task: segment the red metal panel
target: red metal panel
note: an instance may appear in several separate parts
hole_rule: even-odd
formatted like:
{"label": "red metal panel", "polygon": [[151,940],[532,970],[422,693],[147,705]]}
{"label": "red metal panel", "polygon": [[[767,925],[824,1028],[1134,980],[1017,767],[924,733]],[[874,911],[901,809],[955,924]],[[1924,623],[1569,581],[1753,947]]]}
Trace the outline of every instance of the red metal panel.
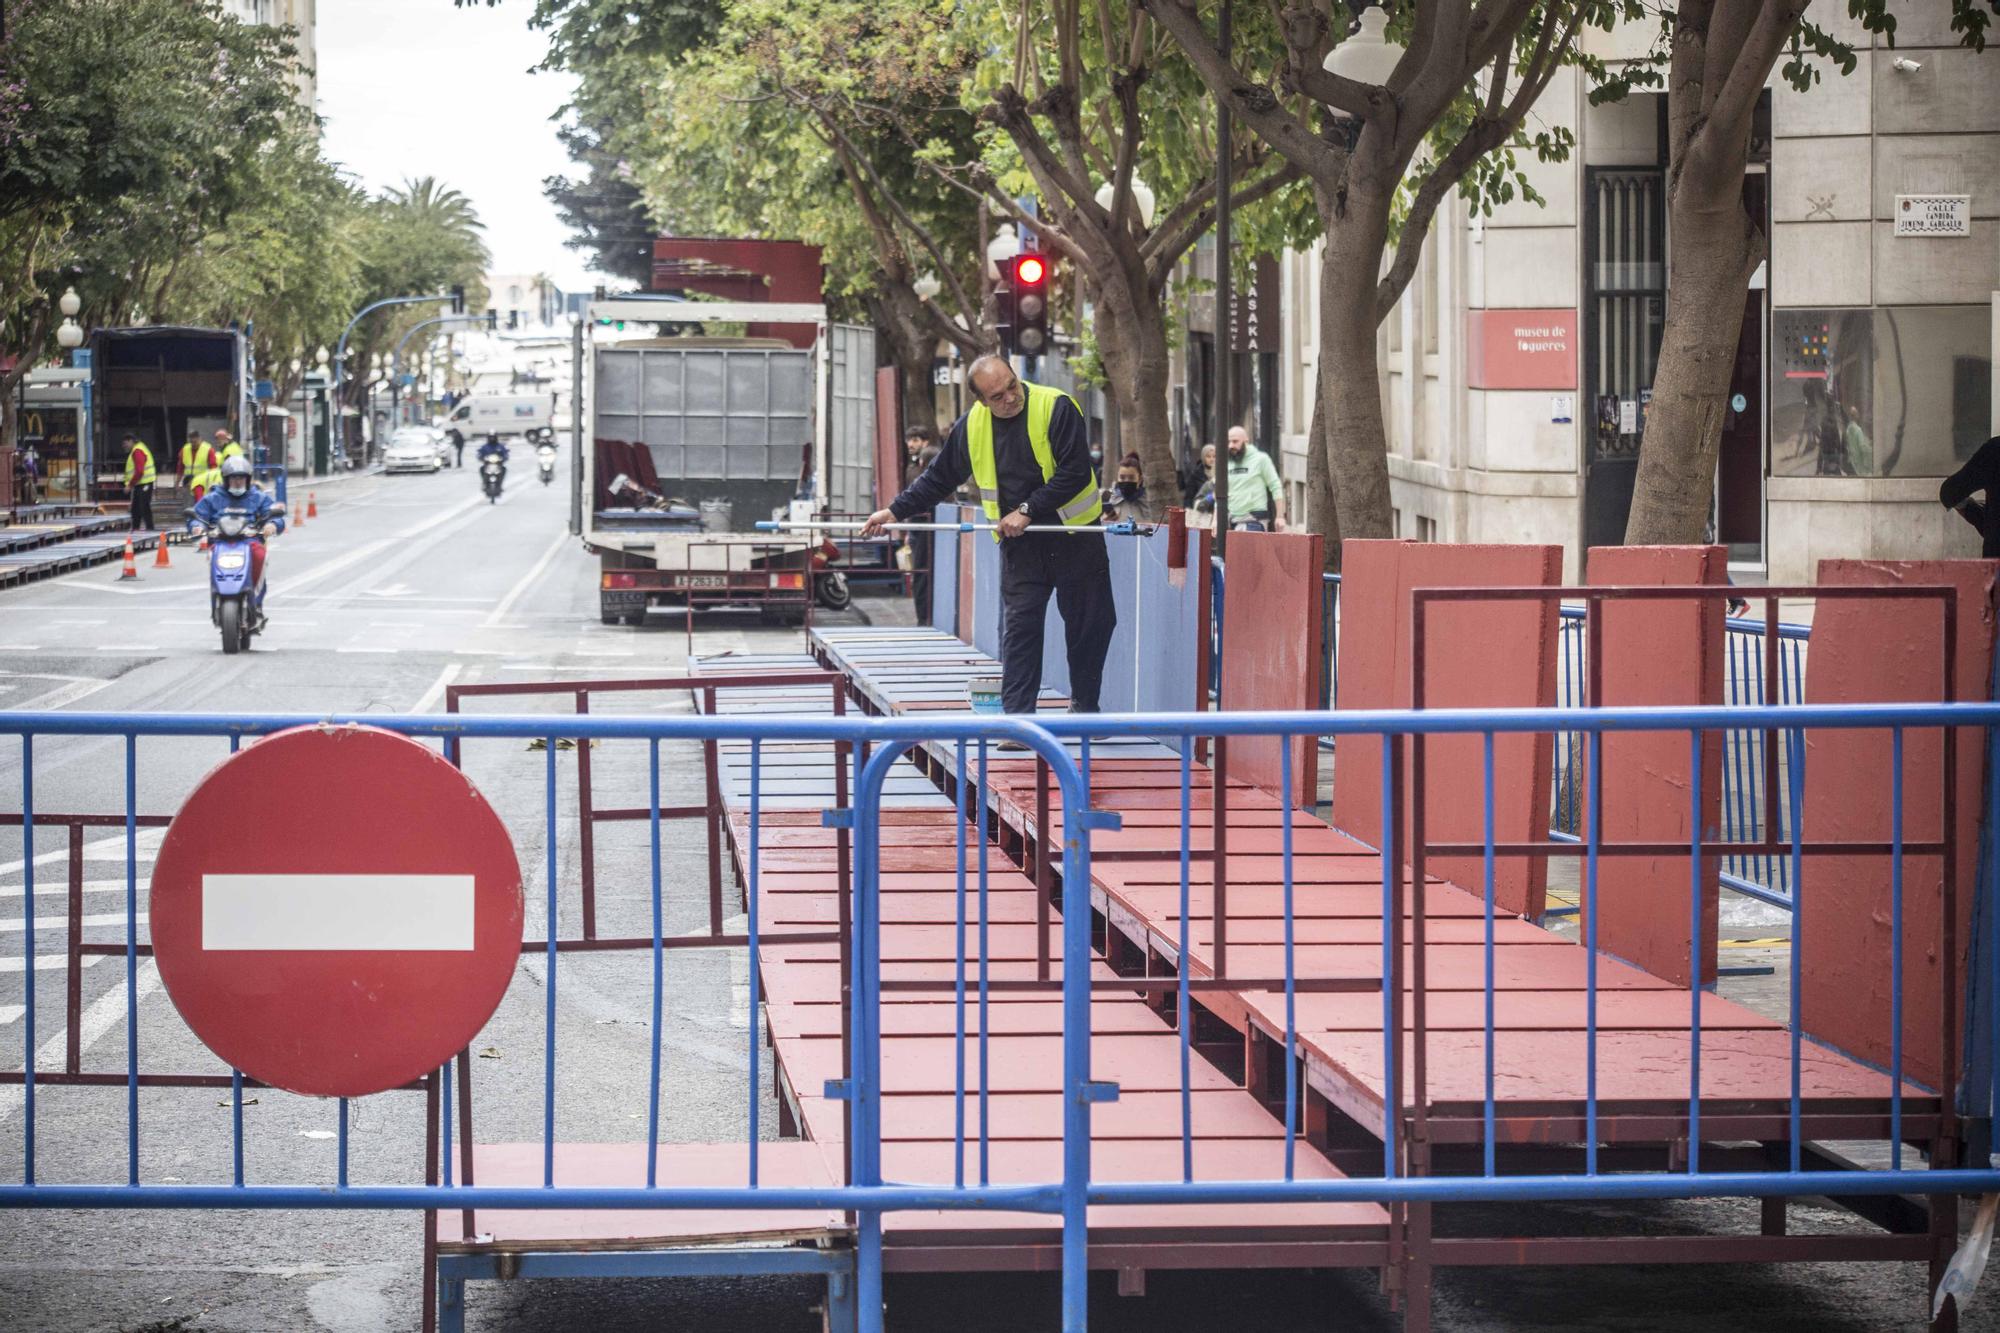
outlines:
{"label": "red metal panel", "polygon": [[[1891,876],[1887,857],[1814,856],[1803,867],[1802,1020],[1806,1032],[1860,1058],[1886,1066],[1891,1055]],[[1806,684],[1806,702],[1820,704],[1938,701],[1943,691],[1941,610],[1934,602],[1829,600],[1820,603],[1814,619]],[[1883,840],[1891,836],[1891,736],[1882,730],[1808,732],[1802,826],[1809,839]],[[1823,560],[1818,581],[1831,585],[1949,585],[1957,590],[1954,698],[1986,700],[1993,653],[1995,564],[1974,560],[1886,562]],[[1939,933],[1943,880],[1942,858],[1909,856],[1903,873],[1905,1076],[1934,1086],[1940,1076]],[[1956,905],[1959,1003],[1962,1017],[1966,951],[1976,882],[1983,734],[1968,727],[1957,735]],[[1904,839],[1937,841],[1943,834],[1942,730],[1911,730],[1904,735]]]}
{"label": "red metal panel", "polygon": [[[1597,701],[1606,705],[1721,705],[1724,688],[1722,601],[1632,602],[1601,602]],[[1690,976],[1689,866],[1687,857],[1647,859],[1622,856],[1599,859],[1597,937],[1601,949],[1683,986]],[[1692,780],[1689,737],[1679,733],[1608,734],[1604,739],[1600,834],[1607,841],[1689,841]],[[1598,586],[1716,585],[1726,582],[1726,550],[1719,546],[1591,548],[1588,566],[1589,581]],[[1719,858],[1706,855],[1701,870],[1701,974],[1704,984],[1715,981]],[[1703,838],[1719,837],[1722,736],[1708,732],[1700,749]],[[1587,761],[1574,771],[1587,775]]]}
{"label": "red metal panel", "polygon": [[[1554,586],[1560,578],[1561,548],[1551,545],[1471,545],[1352,540],[1344,543],[1338,704],[1341,709],[1407,708],[1412,702],[1411,592],[1419,587]],[[1433,603],[1427,611],[1425,703],[1429,707],[1548,707],[1556,700],[1556,609],[1552,603]],[[1427,741],[1426,837],[1431,842],[1478,842],[1484,835],[1482,740],[1474,735]],[[1553,748],[1551,736],[1499,736],[1495,746],[1495,837],[1502,842],[1547,838]],[[1377,846],[1381,843],[1380,743],[1350,736],[1342,739],[1334,793],[1334,825]],[[1495,902],[1510,912],[1534,917],[1543,910],[1547,866],[1542,858],[1504,858],[1495,865]],[[1483,868],[1478,858],[1431,858],[1428,871],[1468,887],[1483,887]]]}
{"label": "red metal panel", "polygon": [[[824,299],[824,274],[820,247],[797,241],[768,239],[661,237],[654,241],[652,289],[657,292],[699,292],[743,302],[818,303]],[[782,338],[801,350],[812,348],[819,332],[815,324],[747,324],[748,336]]]}
{"label": "red metal panel", "polygon": [[[958,580],[958,590],[956,600],[956,637],[965,644],[972,644],[975,607],[974,565],[976,556],[973,546],[974,540],[991,540],[990,535],[981,534],[960,534],[956,564]],[[961,509],[961,517],[970,512],[977,512]]]}
{"label": "red metal panel", "polygon": [[[1224,669],[1220,705],[1223,711],[1303,710],[1317,708],[1322,657],[1322,612],[1323,538],[1315,534],[1244,532],[1230,535],[1224,615]],[[1282,782],[1280,743],[1275,737],[1233,738],[1228,749],[1230,776],[1279,795]],[[1317,743],[1313,737],[1291,739],[1294,802],[1301,807],[1313,805],[1317,788]]]}
{"label": "red metal panel", "polygon": [[875,379],[875,502],[877,508],[886,507],[901,488],[904,463],[904,454],[901,439],[899,373],[895,366],[877,368]]}

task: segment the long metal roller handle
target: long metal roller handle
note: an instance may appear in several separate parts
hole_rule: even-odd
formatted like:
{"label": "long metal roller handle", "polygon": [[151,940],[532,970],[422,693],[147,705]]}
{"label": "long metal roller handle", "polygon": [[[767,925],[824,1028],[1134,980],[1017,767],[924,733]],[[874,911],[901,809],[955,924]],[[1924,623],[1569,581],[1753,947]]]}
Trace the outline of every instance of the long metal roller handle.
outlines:
{"label": "long metal roller handle", "polygon": [[[1130,521],[1099,525],[1030,525],[1023,531],[1038,533],[1129,535],[1144,535],[1152,531],[1154,525],[1141,525]],[[758,521],[754,529],[763,532],[817,531],[836,532],[861,530],[866,524],[856,521],[814,521],[800,522],[786,520],[782,521]],[[900,522],[882,525],[881,531],[988,532],[996,530],[997,525],[985,523],[920,523]]]}

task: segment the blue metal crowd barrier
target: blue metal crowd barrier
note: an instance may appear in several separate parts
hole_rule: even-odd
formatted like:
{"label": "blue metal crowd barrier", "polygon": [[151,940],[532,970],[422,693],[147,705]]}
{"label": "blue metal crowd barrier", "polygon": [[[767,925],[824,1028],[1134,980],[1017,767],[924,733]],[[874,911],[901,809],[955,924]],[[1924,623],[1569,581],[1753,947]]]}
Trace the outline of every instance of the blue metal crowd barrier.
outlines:
{"label": "blue metal crowd barrier", "polygon": [[[1806,1124],[1799,994],[1806,924],[1796,917],[1791,964],[1789,1151],[1782,1165],[1757,1172],[1704,1169],[1701,1148],[1701,983],[1688,984],[1689,1077],[1682,1164],[1671,1169],[1613,1173],[1599,1158],[1597,953],[1588,954],[1584,1170],[1502,1172],[1495,1121],[1495,854],[1493,811],[1495,737],[1523,733],[1577,733],[1594,756],[1607,733],[1684,733],[1697,757],[1703,732],[1769,728],[1799,747],[1808,729],[1874,729],[1892,735],[1890,872],[1895,894],[1889,949],[1897,964],[1887,1017],[1898,1043],[1890,1061],[1890,1168],[1844,1174],[1838,1192],[1852,1196],[2000,1192],[2000,1170],[1956,1167],[1949,1152],[1922,1170],[1904,1163],[1903,974],[1904,855],[1935,855],[1952,840],[1949,807],[1942,843],[1904,842],[1902,740],[1912,730],[1993,727],[2000,704],[1434,710],[1097,716],[884,718],[688,716],[355,716],[0,713],[0,733],[20,743],[18,816],[27,884],[22,899],[24,970],[22,1180],[0,1186],[0,1207],[354,1209],[841,1209],[854,1213],[859,1328],[882,1327],[883,1215],[902,1210],[992,1210],[1049,1214],[1061,1218],[1062,1328],[1086,1328],[1086,1208],[1111,1204],[1160,1208],[1229,1203],[1375,1202],[1399,1206],[1455,1201],[1815,1196],[1830,1193],[1827,1175],[1802,1158]],[[1290,1166],[1302,1119],[1299,1060],[1287,1057],[1282,1101],[1287,1166],[1281,1179],[1196,1180],[1189,1094],[1192,982],[1183,966],[1175,990],[1181,1057],[1182,1179],[1115,1183],[1091,1178],[1092,1104],[1117,1099],[1117,1088],[1092,1076],[1091,996],[1091,968],[1061,966],[1063,1142],[1060,1177],[1035,1183],[901,1183],[884,1178],[882,863],[883,784],[900,756],[927,743],[985,755],[990,743],[1015,742],[1042,759],[1069,812],[1060,859],[1064,884],[1090,885],[1092,832],[1118,828],[1118,816],[1089,808],[1090,744],[1118,738],[1180,738],[1179,957],[1189,957],[1192,743],[1195,738],[1382,736],[1382,810],[1381,1056],[1395,1113],[1385,1116],[1380,1177],[1307,1179]],[[348,1116],[342,1103],[336,1178],[255,1184],[244,1177],[240,1076],[228,1183],[141,1185],[139,1110],[137,784],[140,749],[178,740],[243,741],[307,725],[373,727],[454,747],[467,740],[524,739],[545,743],[545,978],[548,1012],[541,1074],[543,1177],[539,1188],[453,1183],[449,1115],[437,1182],[358,1186],[347,1179]],[[766,744],[810,742],[848,745],[855,756],[851,808],[827,817],[852,829],[852,1056],[838,1095],[852,1104],[846,1184],[814,1188],[758,1183],[757,1024],[750,1025],[749,1177],[738,1187],[660,1185],[650,1166],[646,1185],[583,1188],[555,1184],[559,882],[556,749],[560,740],[638,742],[648,747],[654,1014],[661,1012],[662,889],[660,746],[678,742],[744,742],[751,748],[747,948],[758,948],[760,757]],[[35,1061],[35,769],[38,748],[79,736],[122,740],[126,885],[125,1168],[122,1180],[57,1184],[37,1178],[36,1084]],[[1424,1175],[1403,1135],[1426,1116],[1424,987],[1405,1008],[1407,968],[1393,923],[1410,915],[1420,949],[1425,908],[1397,868],[1408,856],[1420,881],[1425,841],[1400,849],[1403,754],[1440,735],[1484,737],[1484,1170],[1461,1176]],[[1282,986],[1287,1056],[1298,1051],[1292,745],[1282,743]],[[1797,886],[1805,856],[1860,846],[1799,841],[1803,775],[1796,764],[1785,775],[1790,885]],[[1971,1030],[1987,1045],[2000,1025],[2000,949],[1987,948]],[[1581,897],[1594,923],[1601,857],[1620,853],[1585,820]],[[1959,1115],[1988,1115],[1991,1084],[1944,1101],[1932,1120],[1949,1143]],[[1092,914],[1073,905],[1061,922],[1063,960],[1091,958]],[[1703,840],[1698,816],[1688,846],[1691,872],[1737,839]],[[656,1144],[663,1069],[655,1057],[644,1093]],[[1946,1070],[1960,1068],[1952,1004],[1943,1005]],[[1983,1048],[1964,1067],[2000,1083],[2000,1064]],[[959,1081],[956,1139],[961,1162],[967,1147],[964,1080]],[[1954,882],[1945,876],[1939,929],[1952,930]],[[1974,919],[1990,945],[1996,923],[1990,894]],[[1689,928],[1701,932],[1697,891]],[[1406,1069],[1405,1039],[1420,1053]]]}

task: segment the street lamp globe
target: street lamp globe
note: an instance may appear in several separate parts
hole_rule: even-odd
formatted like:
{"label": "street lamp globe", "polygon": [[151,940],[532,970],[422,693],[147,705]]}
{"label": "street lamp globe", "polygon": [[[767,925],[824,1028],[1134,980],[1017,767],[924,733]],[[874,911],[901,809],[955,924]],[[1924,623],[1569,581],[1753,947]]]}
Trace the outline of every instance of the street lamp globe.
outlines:
{"label": "street lamp globe", "polygon": [[1386,38],[1388,15],[1380,5],[1371,5],[1361,11],[1358,17],[1358,27],[1330,50],[1323,63],[1324,69],[1335,75],[1366,84],[1384,86],[1404,54],[1405,47]]}
{"label": "street lamp globe", "polygon": [[289,364],[289,368],[292,374],[296,376],[302,371],[303,363],[299,355],[295,354],[290,358]]}
{"label": "street lamp globe", "polygon": [[[1133,199],[1138,208],[1142,229],[1151,230],[1156,208],[1156,197],[1150,187],[1135,173],[1131,178],[1130,187]],[[1114,183],[1107,181],[1096,191],[1095,202],[1108,213],[1112,209],[1115,197]]]}
{"label": "street lamp globe", "polygon": [[82,345],[85,333],[74,319],[66,317],[56,332],[56,338],[59,346],[66,350],[74,350]]}
{"label": "street lamp globe", "polygon": [[1002,223],[987,248],[988,270],[989,277],[998,279],[1000,263],[1013,257],[1020,252],[1019,237],[1012,223]]}
{"label": "street lamp globe", "polygon": [[73,286],[66,289],[58,301],[59,310],[66,320],[73,320],[81,310],[81,302]]}
{"label": "street lamp globe", "polygon": [[315,356],[316,363],[323,373],[329,365],[330,359],[330,352],[323,343],[317,349]]}
{"label": "street lamp globe", "polygon": [[913,292],[922,300],[933,300],[941,293],[941,281],[935,273],[927,271],[916,278],[912,285]]}

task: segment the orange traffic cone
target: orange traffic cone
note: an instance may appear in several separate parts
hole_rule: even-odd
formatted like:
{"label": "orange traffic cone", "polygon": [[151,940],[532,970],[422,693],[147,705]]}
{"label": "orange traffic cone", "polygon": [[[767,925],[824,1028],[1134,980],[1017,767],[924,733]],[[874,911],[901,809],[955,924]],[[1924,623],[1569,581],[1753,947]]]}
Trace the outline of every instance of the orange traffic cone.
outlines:
{"label": "orange traffic cone", "polygon": [[135,580],[139,577],[135,565],[132,541],[129,535],[124,542],[123,563],[120,580]]}
{"label": "orange traffic cone", "polygon": [[156,539],[156,559],[153,567],[161,569],[170,568],[168,549],[169,544],[165,533],[159,533]]}
{"label": "orange traffic cone", "polygon": [[316,503],[316,492],[309,492],[309,499],[306,516],[309,518],[318,518],[318,513]]}

